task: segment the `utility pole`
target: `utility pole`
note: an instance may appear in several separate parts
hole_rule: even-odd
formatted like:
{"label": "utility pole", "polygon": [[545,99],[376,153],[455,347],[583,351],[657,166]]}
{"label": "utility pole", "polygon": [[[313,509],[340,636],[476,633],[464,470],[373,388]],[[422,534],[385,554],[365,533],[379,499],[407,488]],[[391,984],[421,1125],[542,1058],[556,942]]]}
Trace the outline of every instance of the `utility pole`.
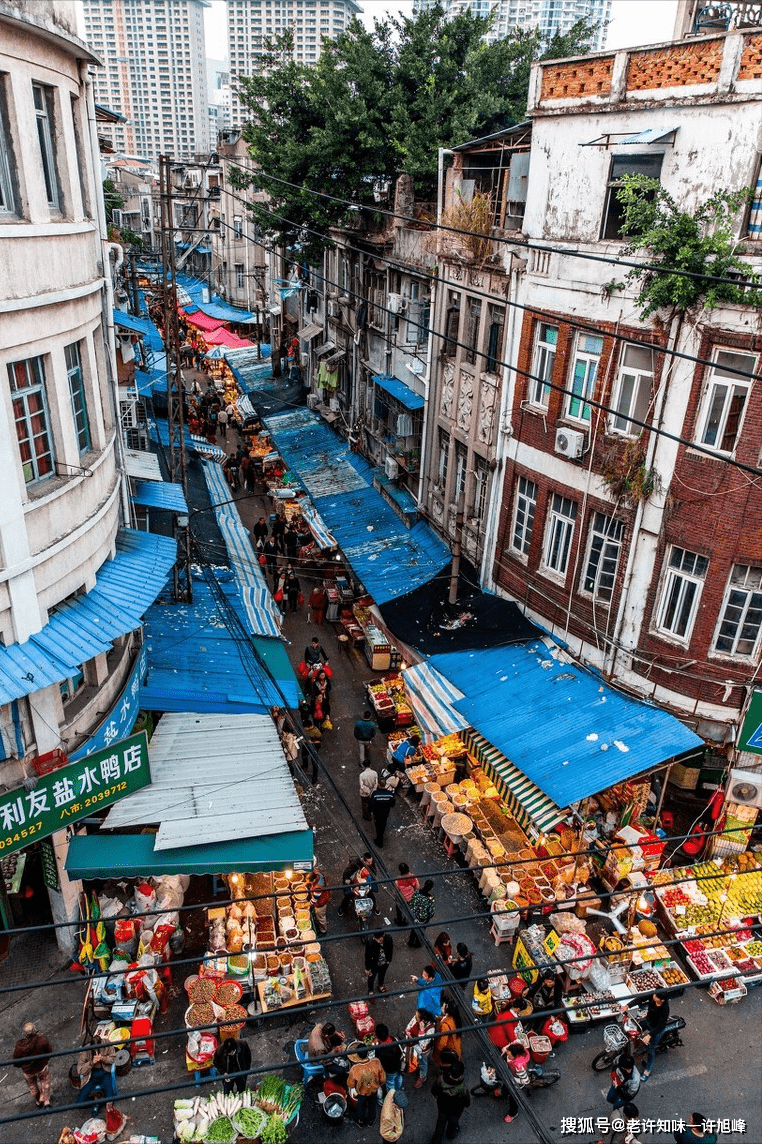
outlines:
{"label": "utility pole", "polygon": [[[164,317],[164,337],[167,366],[167,411],[169,442],[169,459],[170,481],[181,483],[187,501],[187,475],[184,430],[184,384],[180,366],[179,323],[177,301],[173,205],[173,191],[171,179],[171,157],[164,155],[159,158],[160,172],[162,278],[162,293]],[[182,540],[182,553],[175,565],[174,594],[176,599],[192,601],[192,589],[190,569],[190,531],[186,526]]]}

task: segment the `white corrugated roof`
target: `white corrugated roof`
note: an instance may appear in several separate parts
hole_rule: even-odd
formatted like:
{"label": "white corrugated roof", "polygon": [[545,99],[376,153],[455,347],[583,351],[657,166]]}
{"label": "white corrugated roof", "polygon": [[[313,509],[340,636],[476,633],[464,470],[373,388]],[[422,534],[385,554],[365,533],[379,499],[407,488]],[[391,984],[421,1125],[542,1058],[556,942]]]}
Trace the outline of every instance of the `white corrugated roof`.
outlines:
{"label": "white corrugated roof", "polygon": [[125,466],[129,476],[134,478],[163,481],[163,478],[157,454],[141,451],[126,450],[125,455]]}
{"label": "white corrugated roof", "polygon": [[152,779],[150,786],[128,796],[112,807],[103,825],[112,828],[160,823],[154,850],[304,830],[308,828],[273,721],[269,715],[244,714],[238,715],[171,713],[163,715],[148,747]]}

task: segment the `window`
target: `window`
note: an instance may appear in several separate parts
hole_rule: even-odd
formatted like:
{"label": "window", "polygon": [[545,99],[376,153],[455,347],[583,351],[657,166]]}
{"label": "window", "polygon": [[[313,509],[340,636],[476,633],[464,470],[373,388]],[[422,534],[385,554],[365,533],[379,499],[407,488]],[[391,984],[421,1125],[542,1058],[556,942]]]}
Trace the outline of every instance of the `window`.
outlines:
{"label": "window", "polygon": [[517,485],[511,533],[510,547],[523,556],[528,554],[530,546],[536,509],[537,485],[525,477],[519,477]]}
{"label": "window", "polygon": [[80,455],[91,448],[91,440],[79,344],[75,342],[64,347],[64,351],[76,433]]}
{"label": "window", "polygon": [[236,286],[239,289],[244,287],[245,283],[244,268],[244,264],[235,264]]}
{"label": "window", "polygon": [[714,646],[716,652],[734,656],[753,658],[757,649],[762,623],[762,569],[736,564],[732,570]]}
{"label": "window", "polygon": [[654,179],[660,179],[663,155],[658,153],[635,155],[612,155],[601,233],[601,239],[616,239],[622,237],[622,227],[624,216],[624,210],[617,197],[617,192],[622,185],[622,176],[630,174],[641,174]]}
{"label": "window", "polygon": [[757,175],[753,197],[749,205],[746,233],[750,239],[762,240],[762,156],[759,157],[757,171]]}
{"label": "window", "polygon": [[578,333],[577,337],[571,385],[571,392],[567,397],[566,415],[572,419],[590,421],[590,407],[585,400],[593,395],[600,357],[603,346],[603,339]]}
{"label": "window", "polygon": [[467,301],[467,316],[465,340],[466,344],[465,360],[471,364],[475,364],[479,335],[482,305],[481,300],[469,297]]}
{"label": "window", "polygon": [[85,679],[83,670],[80,667],[73,676],[63,681],[59,686],[62,701],[65,705],[73,698],[84,685]]}
{"label": "window", "polygon": [[447,482],[449,462],[450,438],[448,433],[440,428],[439,433],[439,452],[437,472],[439,485],[444,492]]}
{"label": "window", "polygon": [[753,375],[756,357],[747,354],[718,350],[710,373],[708,388],[699,421],[698,442],[722,452],[732,453],[736,446],[741,421],[750,387],[750,381],[739,375]]}
{"label": "window", "polygon": [[487,339],[487,352],[485,366],[485,371],[489,373],[497,373],[501,358],[505,315],[505,308],[490,304],[488,316],[489,325]]}
{"label": "window", "polygon": [[15,171],[15,166],[10,145],[10,134],[7,114],[4,85],[4,77],[0,75],[0,218],[3,214],[15,212],[16,206],[13,187]]}
{"label": "window", "polygon": [[529,380],[530,404],[540,408],[547,409],[550,395],[550,387],[548,383],[552,381],[558,337],[558,329],[545,323],[539,323],[536,330],[536,339],[532,365],[532,376]]}
{"label": "window", "polygon": [[448,305],[445,316],[445,334],[443,352],[444,356],[455,356],[458,342],[460,314],[460,294],[449,292]]}
{"label": "window", "polygon": [[646,421],[649,409],[654,371],[653,350],[629,344],[624,347],[618,374],[613,405],[615,412],[611,418],[610,427],[613,432],[636,437],[641,431],[641,426],[635,424],[628,418],[633,417],[640,421]]}
{"label": "window", "polygon": [[38,137],[48,206],[58,209],[60,205],[60,199],[53,144],[53,90],[34,83],[33,94]]}
{"label": "window", "polygon": [[598,599],[608,602],[611,601],[620,555],[624,524],[599,512],[595,512],[590,530],[589,545],[586,568],[583,579],[583,591]]}
{"label": "window", "polygon": [[664,580],[661,599],[657,614],[656,629],[681,639],[688,640],[696,612],[702,584],[705,577],[709,562],[707,558],[680,548],[673,546],[671,552]]}
{"label": "window", "polygon": [[455,450],[455,458],[456,464],[454,498],[460,506],[465,494],[467,471],[467,448],[460,443],[456,443]]}
{"label": "window", "polygon": [[489,470],[487,462],[481,457],[475,458],[472,516],[480,521],[484,520],[486,513],[489,478]]}
{"label": "window", "polygon": [[41,356],[8,364],[8,369],[16,429],[25,483],[29,484],[53,474],[53,451],[46,404],[44,364]]}
{"label": "window", "polygon": [[235,239],[242,239],[243,230],[242,217],[238,216],[234,216],[233,222],[234,236]]}
{"label": "window", "polygon": [[577,503],[559,494],[553,494],[546,527],[545,544],[543,559],[544,568],[561,576],[565,575],[567,570],[577,510]]}
{"label": "window", "polygon": [[405,329],[405,343],[418,346],[424,345],[428,341],[430,321],[430,300],[419,298],[419,286],[416,282],[410,285],[410,298],[407,309],[407,317]]}

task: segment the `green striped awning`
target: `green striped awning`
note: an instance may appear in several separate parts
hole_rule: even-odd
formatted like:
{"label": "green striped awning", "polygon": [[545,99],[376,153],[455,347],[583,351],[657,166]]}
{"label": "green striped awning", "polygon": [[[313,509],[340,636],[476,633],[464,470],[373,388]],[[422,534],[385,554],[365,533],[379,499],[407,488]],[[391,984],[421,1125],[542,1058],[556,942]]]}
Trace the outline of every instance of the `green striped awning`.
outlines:
{"label": "green striped awning", "polygon": [[521,826],[525,828],[533,827],[543,833],[549,831],[565,817],[565,813],[529,779],[504,755],[477,732],[470,729],[461,734],[472,754],[477,758]]}

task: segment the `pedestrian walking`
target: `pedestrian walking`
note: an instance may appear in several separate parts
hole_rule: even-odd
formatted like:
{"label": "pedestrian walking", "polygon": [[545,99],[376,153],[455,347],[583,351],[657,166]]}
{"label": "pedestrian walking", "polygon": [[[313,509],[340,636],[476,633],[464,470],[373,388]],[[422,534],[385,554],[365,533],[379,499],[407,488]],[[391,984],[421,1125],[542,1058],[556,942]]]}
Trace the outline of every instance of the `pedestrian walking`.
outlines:
{"label": "pedestrian walking", "polygon": [[441,1013],[442,1003],[441,995],[443,980],[433,965],[426,965],[419,976],[411,975],[411,981],[419,985],[419,990],[417,996],[417,1008],[425,1010],[434,1015]]}
{"label": "pedestrian walking", "polygon": [[465,1082],[465,1070],[462,1061],[456,1061],[432,1087],[432,1095],[436,1098],[438,1116],[430,1144],[442,1144],[443,1139],[453,1140],[460,1129],[460,1120],[463,1113],[470,1105],[471,1097]]}
{"label": "pedestrian walking", "polygon": [[246,1087],[247,1075],[251,1065],[251,1051],[248,1041],[231,1037],[228,1037],[216,1051],[214,1057],[214,1066],[222,1078],[224,1095],[228,1095],[235,1091],[242,1093]]}
{"label": "pedestrian walking", "polygon": [[312,912],[315,920],[317,932],[322,935],[328,933],[327,908],[330,897],[325,876],[321,870],[317,868],[306,876],[306,882],[310,897]]}
{"label": "pedestrian walking", "polygon": [[[531,1055],[523,1043],[515,1042],[508,1045],[502,1050],[502,1054],[517,1086],[523,1088],[529,1085],[530,1079],[527,1067],[531,1060]],[[508,1098],[508,1111],[504,1117],[504,1123],[511,1123],[518,1114],[519,1106],[510,1087],[505,1086],[505,1092]]]}
{"label": "pedestrian walking", "polygon": [[282,554],[285,552],[284,539],[286,528],[286,522],[282,515],[276,513],[272,526],[272,537],[278,551]]}
{"label": "pedestrian walking", "polygon": [[[418,878],[411,875],[409,867],[407,863],[402,862],[398,866],[400,877],[395,880],[395,886],[399,893],[407,904],[409,904],[414,894],[419,888],[420,884]],[[399,904],[397,902],[395,922],[399,926],[404,925],[406,920],[403,915]]]}
{"label": "pedestrian walking", "polygon": [[382,1140],[391,1144],[399,1141],[404,1131],[404,1110],[408,1104],[408,1098],[401,1088],[388,1091],[382,1104],[379,1131]]}
{"label": "pedestrian walking", "polygon": [[377,781],[377,787],[372,793],[369,800],[369,808],[370,814],[375,824],[376,835],[374,841],[377,848],[383,848],[384,834],[388,819],[395,802],[395,791],[388,788],[383,777],[379,777]]}
{"label": "pedestrian walking", "polygon": [[353,730],[353,734],[358,744],[359,752],[359,762],[361,766],[368,760],[370,752],[370,746],[377,732],[377,728],[372,716],[371,710],[366,708],[363,713],[362,718],[357,721]]}
{"label": "pedestrian walking", "polygon": [[264,516],[260,516],[259,520],[254,524],[252,532],[255,548],[260,541],[263,545],[269,534],[269,530],[267,522]]}
{"label": "pedestrian walking", "polygon": [[606,1098],[607,1103],[611,1104],[615,1111],[634,1099],[640,1088],[641,1078],[632,1056],[628,1053],[623,1053],[619,1058],[617,1064],[610,1074],[612,1083]]}
{"label": "pedestrian walking", "polygon": [[300,581],[292,570],[287,576],[285,588],[290,612],[295,615],[299,609],[299,601],[301,594],[301,588]]}
{"label": "pedestrian walking", "polygon": [[[328,604],[328,598],[325,589],[322,585],[316,585],[312,590],[308,599],[308,603],[309,611],[308,616],[316,625],[322,625],[324,622]],[[301,539],[297,533],[297,542]]]}
{"label": "pedestrian walking", "polygon": [[712,1130],[703,1114],[695,1112],[691,1114],[691,1119],[684,1129],[680,1129],[673,1134],[676,1144],[692,1144],[696,1141],[700,1141],[704,1144],[717,1144],[717,1133]]}
{"label": "pedestrian walking", "polygon": [[300,547],[299,538],[299,534],[295,524],[292,521],[287,527],[284,537],[284,546],[287,557],[291,560],[296,560],[298,556]]}
{"label": "pedestrian walking", "polygon": [[292,777],[297,776],[294,768],[294,764],[300,755],[300,745],[301,741],[290,727],[284,729],[281,736],[281,742],[284,754]]}
{"label": "pedestrian walking", "polygon": [[313,786],[318,783],[319,775],[318,760],[320,747],[322,743],[322,732],[315,724],[310,715],[306,714],[303,719],[304,740],[301,747],[302,768],[306,774],[308,766],[311,766],[311,781]]}
{"label": "pedestrian walking", "polygon": [[227,431],[229,416],[226,408],[221,408],[217,413],[217,425],[220,438],[227,440]]}
{"label": "pedestrian walking", "polygon": [[363,1044],[353,1055],[356,1059],[348,1075],[348,1088],[355,1091],[357,1102],[356,1118],[358,1127],[365,1127],[373,1124],[375,1120],[376,1097],[379,1090],[385,1083],[386,1074],[378,1058],[369,1058],[368,1048]]}
{"label": "pedestrian walking", "polygon": [[454,977],[459,980],[467,979],[472,975],[473,956],[464,942],[458,942],[456,948],[456,952],[450,964],[450,969]]}
{"label": "pedestrian walking", "polygon": [[53,1049],[48,1038],[39,1033],[34,1023],[28,1022],[22,1026],[22,1037],[16,1042],[13,1053],[14,1067],[21,1068],[23,1076],[32,1097],[38,1107],[50,1107],[52,1083],[49,1062]]}
{"label": "pedestrian walking", "polygon": [[311,686],[311,711],[313,719],[321,727],[327,722],[329,727],[323,729],[330,729],[330,712],[331,708],[330,700],[331,682],[325,670],[320,669]]}
{"label": "pedestrian walking", "polygon": [[391,1036],[387,1025],[382,1022],[378,1022],[375,1029],[376,1043],[374,1047],[375,1056],[380,1060],[386,1074],[386,1080],[385,1084],[387,1092],[402,1088],[403,1080],[404,1056],[403,1049]]}
{"label": "pedestrian walking", "polygon": [[371,821],[370,806],[370,802],[371,796],[378,786],[378,774],[368,762],[360,773],[359,778],[359,791],[362,810],[362,818],[367,821]]}
{"label": "pedestrian walking", "polygon": [[376,903],[376,895],[378,891],[378,887],[375,877],[375,861],[371,853],[366,853],[360,858],[353,858],[342,873],[342,882],[344,886],[342,901],[337,913],[342,917],[350,903],[355,882],[361,877],[369,886],[371,899],[374,904],[374,913],[379,913]]}
{"label": "pedestrian walking", "polygon": [[[409,902],[409,909],[415,921],[420,925],[426,925],[431,919],[436,908],[436,906],[432,893],[434,886],[433,880],[428,879],[420,890],[416,890]],[[411,929],[408,943],[410,947],[417,948],[422,945],[415,929]]]}
{"label": "pedestrian walking", "polygon": [[459,1060],[462,1056],[462,1042],[457,1017],[457,1008],[452,1001],[442,1001],[440,1014],[436,1022],[436,1031],[439,1035],[435,1038],[433,1050],[433,1062],[438,1069],[443,1069],[443,1055],[449,1051],[455,1054]]}
{"label": "pedestrian walking", "polygon": [[435,1031],[435,1018],[429,1011],[417,1009],[415,1014],[405,1029],[405,1038],[419,1038],[415,1044],[408,1046],[407,1054],[408,1060],[408,1071],[418,1071],[418,1078],[415,1082],[414,1086],[417,1090],[423,1087],[427,1079],[429,1060],[432,1048],[432,1038]]}
{"label": "pedestrian walking", "polygon": [[317,636],[311,638],[310,644],[305,647],[304,658],[305,663],[308,667],[313,668],[322,666],[328,662],[328,655]]}
{"label": "pedestrian walking", "polygon": [[365,973],[368,980],[368,995],[374,995],[376,983],[380,993],[386,993],[387,989],[384,984],[387,971],[393,959],[394,947],[392,936],[388,933],[378,932],[370,936],[365,945]]}
{"label": "pedestrian walking", "polygon": [[642,1081],[647,1082],[652,1071],[659,1044],[664,1034],[669,1019],[670,1011],[667,990],[658,989],[654,992],[649,1001],[646,1016],[643,1022],[641,1039],[648,1047],[644,1070],[642,1074]]}

